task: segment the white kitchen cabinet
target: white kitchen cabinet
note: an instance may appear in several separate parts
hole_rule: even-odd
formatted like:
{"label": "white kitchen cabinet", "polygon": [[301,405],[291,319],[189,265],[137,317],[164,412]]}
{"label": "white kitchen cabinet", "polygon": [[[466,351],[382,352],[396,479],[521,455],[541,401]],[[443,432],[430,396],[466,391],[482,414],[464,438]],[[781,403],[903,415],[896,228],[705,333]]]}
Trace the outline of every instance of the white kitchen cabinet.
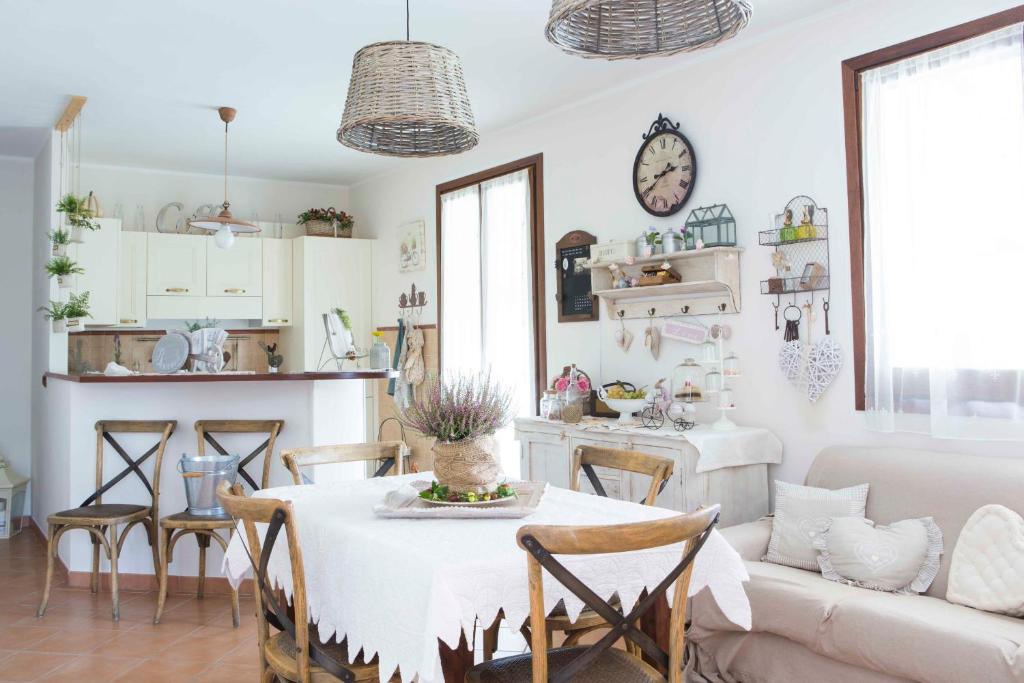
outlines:
{"label": "white kitchen cabinet", "polygon": [[198,297],[207,296],[207,243],[212,244],[213,240],[209,236],[148,233],[147,238],[147,293],[151,296]]}
{"label": "white kitchen cabinet", "polygon": [[206,239],[206,295],[212,297],[258,297],[262,295],[262,249],[264,240],[257,238],[244,238],[238,237],[230,248],[224,249],[217,247],[214,239]]}
{"label": "white kitchen cabinet", "polygon": [[147,270],[147,235],[143,232],[120,232],[120,246],[117,302],[117,316],[119,327],[142,327],[146,326]]}
{"label": "white kitchen cabinet", "polygon": [[229,296],[213,297],[169,296],[149,296],[147,300],[147,312],[150,320],[175,320],[208,318],[221,320],[242,319],[259,319],[262,313],[260,297],[233,297]]}
{"label": "white kitchen cabinet", "polygon": [[531,433],[524,438],[520,436],[521,452],[521,476],[527,481],[546,481],[563,488],[569,488],[571,469],[571,450],[568,436],[564,431],[558,434],[542,433]]}
{"label": "white kitchen cabinet", "polygon": [[117,219],[96,219],[99,230],[85,231],[83,242],[70,245],[69,255],[85,272],[75,277],[73,287],[76,293],[89,292],[89,308],[91,316],[83,321],[88,325],[109,326],[118,324],[118,296],[119,274],[118,270],[120,245],[121,221]]}
{"label": "white kitchen cabinet", "polygon": [[264,239],[262,249],[262,284],[263,288],[262,305],[262,326],[267,327],[278,327],[292,325],[293,297],[293,288],[292,241],[283,239]]}

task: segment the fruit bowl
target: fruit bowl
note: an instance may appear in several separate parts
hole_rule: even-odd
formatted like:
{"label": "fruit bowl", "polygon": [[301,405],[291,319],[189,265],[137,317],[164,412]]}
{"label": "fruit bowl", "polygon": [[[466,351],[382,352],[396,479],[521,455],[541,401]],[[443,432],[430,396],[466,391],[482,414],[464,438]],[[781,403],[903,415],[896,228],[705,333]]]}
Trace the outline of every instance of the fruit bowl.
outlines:
{"label": "fruit bowl", "polygon": [[627,399],[621,399],[609,398],[607,393],[603,388],[599,393],[601,400],[605,402],[611,409],[619,413],[618,424],[623,425],[635,425],[637,422],[632,414],[642,410],[647,406],[649,402],[647,398]]}

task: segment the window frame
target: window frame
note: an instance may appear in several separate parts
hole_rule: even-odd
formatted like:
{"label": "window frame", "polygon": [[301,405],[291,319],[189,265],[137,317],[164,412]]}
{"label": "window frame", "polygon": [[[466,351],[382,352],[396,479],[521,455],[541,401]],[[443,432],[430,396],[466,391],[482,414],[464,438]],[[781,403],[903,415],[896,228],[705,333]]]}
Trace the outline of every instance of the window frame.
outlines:
{"label": "window frame", "polygon": [[1024,21],[1024,4],[990,15],[842,61],[841,67],[848,206],[853,330],[853,348],[855,379],[855,410],[864,412],[866,403],[866,313],[864,267],[864,212],[863,197],[861,109],[860,74],[865,71],[979,36]]}
{"label": "window frame", "polygon": [[531,283],[534,336],[534,347],[536,394],[538,401],[547,385],[545,302],[543,170],[543,154],[539,153],[436,185],[436,210],[435,223],[436,245],[436,270],[438,353],[439,372],[444,372],[441,357],[442,341],[443,300],[442,276],[442,195],[522,170],[528,170],[531,200],[530,231],[532,271]]}

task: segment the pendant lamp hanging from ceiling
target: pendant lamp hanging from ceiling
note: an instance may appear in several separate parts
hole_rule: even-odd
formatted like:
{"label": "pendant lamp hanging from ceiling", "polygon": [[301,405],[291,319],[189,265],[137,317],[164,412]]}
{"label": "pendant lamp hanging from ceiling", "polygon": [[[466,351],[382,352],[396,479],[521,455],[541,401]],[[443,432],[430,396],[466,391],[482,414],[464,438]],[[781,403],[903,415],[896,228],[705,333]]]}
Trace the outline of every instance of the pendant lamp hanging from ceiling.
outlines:
{"label": "pendant lamp hanging from ceiling", "polygon": [[234,108],[222,107],[218,109],[220,119],[224,122],[225,128],[224,157],[224,199],[221,212],[214,216],[207,216],[189,221],[190,226],[199,229],[214,232],[215,241],[217,246],[223,249],[230,248],[234,241],[234,233],[252,233],[259,232],[260,228],[254,224],[234,218],[230,211],[227,188],[228,188],[228,126],[235,118],[237,112]]}
{"label": "pendant lamp hanging from ceiling", "polygon": [[424,157],[457,154],[473,148],[479,140],[464,80],[461,62],[457,55],[444,46],[409,40],[409,6],[406,0],[407,40],[374,43],[364,47],[355,54],[345,109],[336,137],[340,143],[353,149],[382,155],[404,157]]}
{"label": "pendant lamp hanging from ceiling", "polygon": [[752,10],[748,0],[553,0],[546,32],[547,40],[569,53],[588,58],[601,58],[609,60],[632,59],[674,55],[716,45],[736,35],[749,21]]}

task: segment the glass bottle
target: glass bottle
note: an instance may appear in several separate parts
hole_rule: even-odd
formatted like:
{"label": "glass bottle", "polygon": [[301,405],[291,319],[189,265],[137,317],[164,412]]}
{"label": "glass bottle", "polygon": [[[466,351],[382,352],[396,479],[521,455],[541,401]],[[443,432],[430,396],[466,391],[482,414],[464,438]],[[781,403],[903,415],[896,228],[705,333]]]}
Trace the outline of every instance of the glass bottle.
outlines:
{"label": "glass bottle", "polygon": [[383,340],[383,332],[379,331],[372,332],[374,340],[368,353],[368,358],[371,369],[387,369],[391,367],[391,352],[389,347]]}

